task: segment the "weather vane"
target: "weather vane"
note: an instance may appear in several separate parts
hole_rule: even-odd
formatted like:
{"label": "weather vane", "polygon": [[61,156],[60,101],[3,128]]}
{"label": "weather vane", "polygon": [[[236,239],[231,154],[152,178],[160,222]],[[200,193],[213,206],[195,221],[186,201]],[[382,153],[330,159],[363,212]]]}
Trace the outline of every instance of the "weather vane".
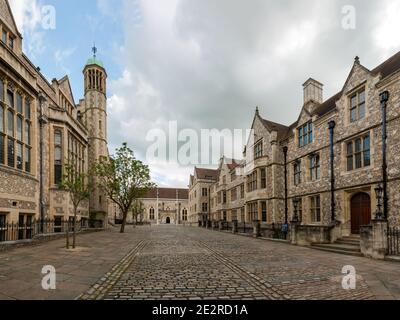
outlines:
{"label": "weather vane", "polygon": [[94,59],[95,57],[96,59],[97,49],[97,48],[95,44],[94,45],[92,49]]}

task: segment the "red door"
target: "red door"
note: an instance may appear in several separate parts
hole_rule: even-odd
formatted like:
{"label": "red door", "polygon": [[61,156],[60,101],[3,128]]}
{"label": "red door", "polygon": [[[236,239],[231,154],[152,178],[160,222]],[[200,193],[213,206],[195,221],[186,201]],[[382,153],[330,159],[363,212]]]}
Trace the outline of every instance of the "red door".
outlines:
{"label": "red door", "polygon": [[359,193],[354,196],[351,200],[351,230],[352,234],[360,234],[360,227],[365,225],[369,225],[371,222],[371,200],[369,195],[365,193]]}

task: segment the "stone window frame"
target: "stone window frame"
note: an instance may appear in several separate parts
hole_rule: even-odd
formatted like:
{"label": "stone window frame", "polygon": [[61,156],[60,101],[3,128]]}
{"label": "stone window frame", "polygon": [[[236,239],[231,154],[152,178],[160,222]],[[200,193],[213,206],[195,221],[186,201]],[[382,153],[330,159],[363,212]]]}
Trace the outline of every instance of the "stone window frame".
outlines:
{"label": "stone window frame", "polygon": [[267,187],[267,168],[265,167],[260,169],[260,185],[261,189],[266,189]]}
{"label": "stone window frame", "polygon": [[[304,222],[303,221],[303,198],[299,197],[292,200],[293,204],[293,212],[298,214],[297,215],[300,223]],[[296,201],[297,203],[297,212],[294,212],[295,205],[294,204]]]}
{"label": "stone window frame", "polygon": [[258,220],[258,203],[257,201],[255,202],[251,202],[247,204],[248,214],[248,215],[251,219],[251,221]]}
{"label": "stone window frame", "polygon": [[258,178],[257,170],[254,171],[254,172],[249,175],[248,174],[247,181],[247,186],[248,192],[252,192],[257,190],[258,188],[257,184]]}
{"label": "stone window frame", "polygon": [[302,182],[302,170],[301,166],[302,164],[301,159],[297,159],[299,160],[294,161],[293,166],[293,176],[294,180],[293,181],[295,186],[297,186],[301,184]]}
{"label": "stone window frame", "polygon": [[208,195],[208,188],[202,188],[202,197],[207,197]]}
{"label": "stone window frame", "polygon": [[[360,88],[358,88],[354,91],[348,95],[349,105],[349,122],[352,124],[357,122],[365,118],[367,114],[367,109],[366,105],[367,99],[367,94],[365,85],[364,85]],[[353,112],[355,112],[354,117],[353,116]],[[354,98],[356,100],[353,102]]]}
{"label": "stone window frame", "polygon": [[208,212],[208,203],[202,203],[202,212],[204,213]]}
{"label": "stone window frame", "polygon": [[312,120],[311,120],[297,128],[296,133],[297,131],[298,147],[302,148],[313,143],[314,139],[314,125]]}
{"label": "stone window frame", "polygon": [[[6,77],[2,76],[1,75],[0,80],[1,81],[0,90],[3,89],[0,95],[0,104],[3,110],[3,129],[0,133],[4,142],[3,149],[3,156],[0,162],[0,164],[24,173],[31,174],[32,126],[32,122],[31,97],[23,90]],[[16,102],[21,101],[21,105],[19,108]],[[12,105],[8,104],[12,99]],[[9,132],[10,127],[13,132]],[[11,118],[11,127],[9,124]],[[17,96],[21,97],[17,100]],[[30,114],[26,114],[28,110]],[[11,99],[8,95],[11,94]]]}
{"label": "stone window frame", "polygon": [[256,160],[263,157],[263,141],[262,139],[260,140],[254,144],[254,159]]}
{"label": "stone window frame", "polygon": [[154,219],[155,221],[155,210],[152,206],[149,210],[149,220],[153,221]]}
{"label": "stone window frame", "polygon": [[314,182],[315,181],[319,181],[321,178],[321,158],[320,153],[315,153],[309,156],[309,165],[310,163],[309,169],[310,177],[310,181]]}
{"label": "stone window frame", "polygon": [[261,223],[265,223],[264,224],[268,223],[268,210],[267,201],[262,201],[261,204]]}
{"label": "stone window frame", "polygon": [[[63,151],[63,138],[64,136],[63,129],[56,126],[53,130],[53,152],[54,150],[53,159],[53,166],[54,170],[53,175],[53,183],[54,185],[58,185],[62,180],[63,170],[63,163],[64,165],[63,156],[64,152]],[[60,152],[59,159],[60,160],[56,159],[57,154],[57,150],[61,151]],[[57,136],[59,136],[59,144],[57,141]]]}
{"label": "stone window frame", "polygon": [[187,220],[188,222],[188,212],[186,208],[185,207],[182,211],[182,220],[186,222]]}
{"label": "stone window frame", "polygon": [[[361,135],[346,141],[345,144],[346,169],[346,172],[353,172],[357,170],[360,170],[371,167],[372,163],[371,158],[371,135],[369,131],[368,133]],[[361,147],[357,148],[358,144]],[[350,159],[351,161],[351,167],[350,164]],[[365,143],[368,141],[368,144]],[[359,159],[359,161],[356,160]]]}
{"label": "stone window frame", "polygon": [[319,195],[309,196],[310,206],[310,213],[311,223],[313,223],[318,224],[322,222],[321,200],[321,196]]}

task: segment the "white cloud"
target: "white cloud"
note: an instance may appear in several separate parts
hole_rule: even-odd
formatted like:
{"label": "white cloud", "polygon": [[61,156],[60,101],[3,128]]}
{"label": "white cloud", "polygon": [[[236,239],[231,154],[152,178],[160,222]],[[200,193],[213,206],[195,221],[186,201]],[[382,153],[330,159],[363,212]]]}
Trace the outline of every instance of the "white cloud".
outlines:
{"label": "white cloud", "polygon": [[68,58],[69,58],[75,53],[76,49],[77,48],[68,48],[66,49],[60,49],[55,51],[54,54],[54,60],[57,66],[61,68],[65,74],[70,74],[70,70],[66,65],[65,63]]}

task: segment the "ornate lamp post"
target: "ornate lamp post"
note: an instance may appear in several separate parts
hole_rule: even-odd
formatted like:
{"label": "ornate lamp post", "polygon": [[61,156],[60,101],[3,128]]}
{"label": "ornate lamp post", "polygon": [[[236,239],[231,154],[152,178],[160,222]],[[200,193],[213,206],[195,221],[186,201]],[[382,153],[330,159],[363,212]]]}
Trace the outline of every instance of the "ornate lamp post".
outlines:
{"label": "ornate lamp post", "polygon": [[382,206],[383,190],[384,192],[382,185],[379,184],[375,189],[376,196],[377,200],[377,207],[376,216],[376,220],[383,220],[384,218],[384,214],[382,210],[383,204]]}
{"label": "ornate lamp post", "polygon": [[383,190],[382,198],[383,196],[383,218],[386,219],[388,218],[388,206],[387,183],[388,180],[387,167],[386,144],[387,140],[387,104],[389,100],[390,94],[388,91],[385,91],[380,94],[380,98],[382,117],[382,169],[383,187],[381,187]]}

